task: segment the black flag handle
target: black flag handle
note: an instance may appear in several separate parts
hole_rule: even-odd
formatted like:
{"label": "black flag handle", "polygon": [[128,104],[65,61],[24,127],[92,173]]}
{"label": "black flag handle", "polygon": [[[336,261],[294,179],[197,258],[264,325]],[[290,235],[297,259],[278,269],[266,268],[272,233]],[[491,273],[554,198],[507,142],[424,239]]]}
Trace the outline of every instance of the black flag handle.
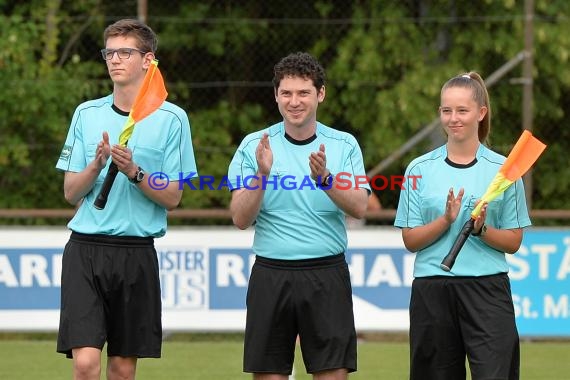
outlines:
{"label": "black flag handle", "polygon": [[101,210],[105,208],[108,198],[111,189],[118,173],[118,169],[117,165],[112,161],[109,167],[101,189],[97,197],[94,202],[94,207],[99,210]]}
{"label": "black flag handle", "polygon": [[467,221],[466,221],[449,252],[445,257],[441,263],[439,267],[448,273],[452,268],[461,249],[471,233],[474,228],[474,219],[471,218]]}

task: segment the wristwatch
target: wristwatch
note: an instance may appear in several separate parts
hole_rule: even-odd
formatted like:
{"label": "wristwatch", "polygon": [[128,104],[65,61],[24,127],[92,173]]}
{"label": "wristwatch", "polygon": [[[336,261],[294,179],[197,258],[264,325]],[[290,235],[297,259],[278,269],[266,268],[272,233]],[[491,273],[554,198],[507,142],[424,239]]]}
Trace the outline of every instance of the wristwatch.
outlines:
{"label": "wristwatch", "polygon": [[333,174],[329,172],[329,174],[323,178],[322,182],[319,184],[317,184],[318,187],[323,188],[327,188],[327,189],[331,187],[334,181],[334,176]]}
{"label": "wristwatch", "polygon": [[134,184],[137,184],[143,181],[145,174],[144,170],[140,167],[138,167],[134,177],[130,178],[129,179],[130,182]]}
{"label": "wristwatch", "polygon": [[486,223],[485,225],[484,223],[483,225],[479,231],[471,234],[473,235],[471,236],[477,236],[477,237],[481,236],[486,233],[487,229]]}

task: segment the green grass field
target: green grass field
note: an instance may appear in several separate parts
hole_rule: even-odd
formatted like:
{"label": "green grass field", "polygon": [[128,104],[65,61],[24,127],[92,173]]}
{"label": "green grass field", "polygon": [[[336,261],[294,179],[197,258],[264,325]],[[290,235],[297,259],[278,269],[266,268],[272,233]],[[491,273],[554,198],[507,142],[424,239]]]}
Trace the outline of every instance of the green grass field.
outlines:
{"label": "green grass field", "polygon": [[[241,372],[242,343],[239,335],[198,337],[191,335],[168,338],[163,345],[163,357],[159,359],[144,359],[139,361],[137,380],[173,380],[177,379],[194,380],[231,380],[250,379],[250,376]],[[11,380],[66,380],[71,378],[71,360],[55,352],[55,336],[48,335],[40,336],[11,335],[0,335],[0,379]],[[391,380],[408,379],[408,347],[406,341],[375,340],[369,341],[362,341],[359,346],[359,370],[349,378],[371,380],[384,379]],[[567,358],[570,351],[570,342],[522,342],[521,347],[521,380],[550,380],[569,379],[570,362]],[[312,378],[305,373],[299,353],[297,351],[295,373],[295,380],[303,380]]]}

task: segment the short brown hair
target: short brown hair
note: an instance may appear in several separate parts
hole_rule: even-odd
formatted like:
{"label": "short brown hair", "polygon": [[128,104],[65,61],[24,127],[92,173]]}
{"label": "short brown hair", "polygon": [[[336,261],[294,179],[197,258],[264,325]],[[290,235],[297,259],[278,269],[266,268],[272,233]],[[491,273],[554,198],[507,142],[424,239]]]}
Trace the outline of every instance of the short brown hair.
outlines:
{"label": "short brown hair", "polygon": [[144,52],[149,52],[156,53],[158,42],[157,36],[151,28],[139,20],[133,19],[122,19],[108,26],[104,31],[103,35],[104,41],[104,45],[106,45],[107,40],[112,37],[134,37],[137,42],[137,48]]}

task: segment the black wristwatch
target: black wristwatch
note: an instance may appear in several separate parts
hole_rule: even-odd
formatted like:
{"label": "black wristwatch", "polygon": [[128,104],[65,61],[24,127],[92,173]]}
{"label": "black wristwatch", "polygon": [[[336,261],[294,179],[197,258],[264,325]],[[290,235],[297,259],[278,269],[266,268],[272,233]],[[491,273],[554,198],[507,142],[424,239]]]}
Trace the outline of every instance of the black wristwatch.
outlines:
{"label": "black wristwatch", "polygon": [[130,182],[134,184],[137,184],[143,181],[145,174],[144,170],[140,167],[138,167],[134,177],[130,178],[129,179]]}
{"label": "black wristwatch", "polygon": [[478,236],[476,237],[482,236],[485,232],[486,234],[487,228],[486,224],[483,224],[481,228],[478,232],[472,233],[472,236]]}
{"label": "black wristwatch", "polygon": [[334,181],[334,176],[333,174],[329,172],[329,174],[323,178],[322,182],[320,184],[316,184],[317,186],[318,187],[323,188],[327,188],[327,189],[331,187]]}

